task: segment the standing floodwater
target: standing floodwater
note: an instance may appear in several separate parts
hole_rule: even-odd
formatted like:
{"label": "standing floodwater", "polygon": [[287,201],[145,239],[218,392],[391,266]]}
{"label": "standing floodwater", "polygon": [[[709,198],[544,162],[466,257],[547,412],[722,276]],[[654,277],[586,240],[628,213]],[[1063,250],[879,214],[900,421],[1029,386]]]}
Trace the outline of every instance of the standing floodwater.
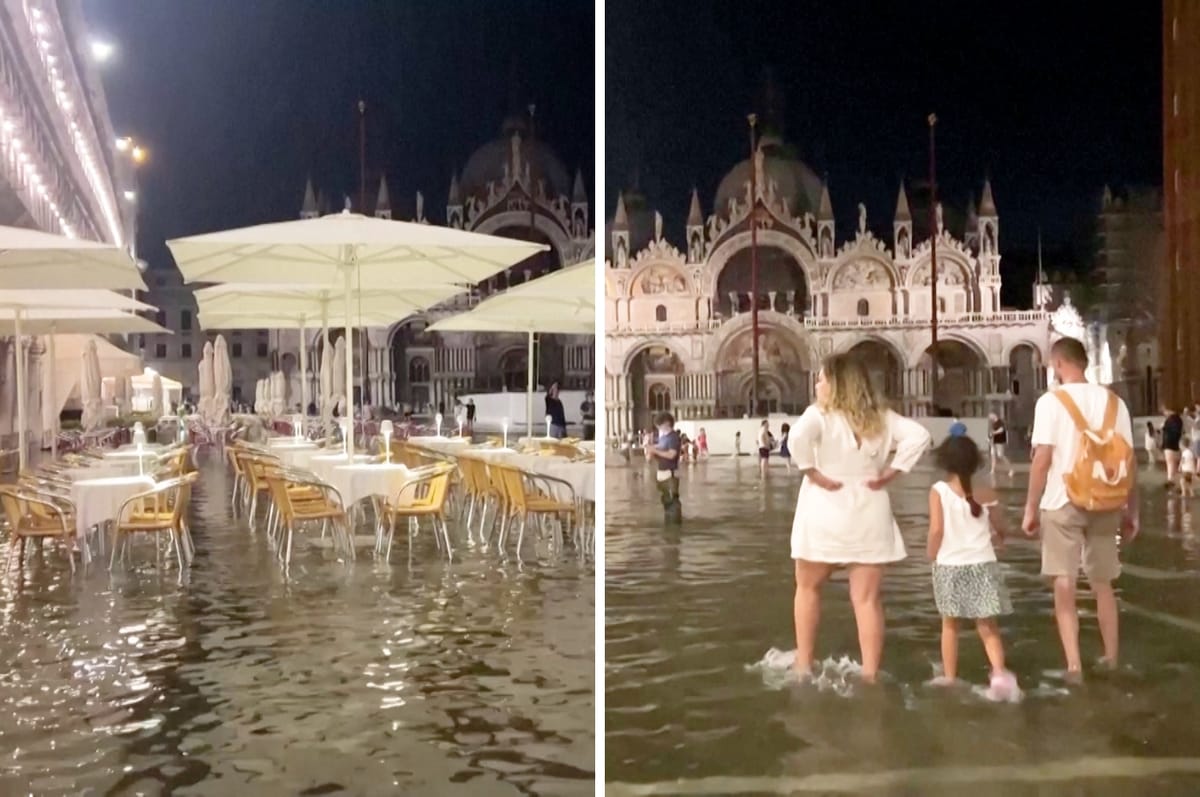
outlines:
{"label": "standing floodwater", "polygon": [[409,561],[407,542],[398,534],[390,566],[372,560],[368,547],[350,568],[299,542],[286,581],[261,529],[256,537],[229,517],[229,482],[222,464],[208,461],[194,495],[192,526],[198,557],[180,586],[176,569],[156,570],[151,545],[140,546],[134,567],[111,575],[101,566],[71,577],[64,556],[29,557],[23,581],[0,581],[0,647],[6,660],[0,683],[0,794],[372,795],[377,794],[467,795],[592,795],[594,757],[593,646],[594,578],[591,562],[581,563],[571,547],[561,556],[527,543],[525,563],[466,546],[460,531],[454,564],[447,564],[426,532]]}
{"label": "standing floodwater", "polygon": [[[1165,496],[1159,476],[1143,472],[1142,536],[1122,553],[1126,571],[1117,583],[1122,609],[1122,670],[1113,674],[1092,673],[1086,664],[1101,655],[1091,595],[1080,589],[1086,683],[1068,687],[1048,589],[1040,579],[1038,543],[1011,537],[1002,560],[1015,611],[1001,623],[1009,665],[1026,693],[1020,704],[989,704],[975,689],[928,689],[939,654],[939,624],[925,552],[929,487],[938,476],[928,463],[891,486],[893,504],[910,556],[885,575],[887,626],[881,686],[864,688],[855,678],[858,643],[843,573],[826,592],[817,646],[818,684],[799,686],[787,668],[794,641],[792,622],[793,577],[788,545],[799,479],[773,464],[764,487],[754,461],[719,458],[680,468],[681,490],[688,513],[682,527],[663,527],[652,474],[638,465],[606,468],[606,772],[611,794],[732,794],[1055,796],[1195,795],[1200,787],[1200,543],[1200,500],[1186,518],[1179,498]],[[960,648],[959,676],[978,686],[987,681],[987,663],[977,641]],[[999,477],[998,491],[1014,528],[1025,496],[1025,467],[1014,478]]]}

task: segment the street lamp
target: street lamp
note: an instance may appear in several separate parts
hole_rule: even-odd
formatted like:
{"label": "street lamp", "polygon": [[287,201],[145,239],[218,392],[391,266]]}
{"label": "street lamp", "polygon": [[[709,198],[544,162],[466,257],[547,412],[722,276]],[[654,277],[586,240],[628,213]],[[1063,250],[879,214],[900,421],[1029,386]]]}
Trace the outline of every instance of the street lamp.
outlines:
{"label": "street lamp", "polygon": [[147,151],[142,146],[134,146],[131,151],[131,156],[133,161],[138,164],[142,163],[147,159],[148,155]]}
{"label": "street lamp", "polygon": [[136,202],[136,192],[132,190],[124,190],[123,195],[125,200],[131,202]]}
{"label": "street lamp", "polygon": [[90,43],[90,47],[93,58],[99,63],[104,63],[111,59],[115,52],[115,46],[110,42],[99,39],[93,39]]}
{"label": "street lamp", "polygon": [[115,145],[116,149],[121,152],[127,152],[132,146],[132,139],[128,136],[116,138]]}

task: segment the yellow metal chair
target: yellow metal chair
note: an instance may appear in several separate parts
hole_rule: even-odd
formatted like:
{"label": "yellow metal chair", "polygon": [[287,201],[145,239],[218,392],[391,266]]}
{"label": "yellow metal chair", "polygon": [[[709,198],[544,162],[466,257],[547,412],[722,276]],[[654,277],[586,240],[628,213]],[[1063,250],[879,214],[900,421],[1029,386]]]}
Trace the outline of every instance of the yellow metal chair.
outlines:
{"label": "yellow metal chair", "polygon": [[75,569],[73,552],[75,521],[73,508],[56,497],[9,485],[0,485],[0,499],[11,534],[8,567],[24,558],[26,539],[59,539],[66,547],[72,573]]}
{"label": "yellow metal chair", "polygon": [[[434,535],[440,548],[444,544],[448,556],[452,550],[446,518],[446,509],[451,477],[454,472],[454,466],[443,463],[423,469],[401,484],[397,491],[382,503],[383,520],[388,530],[385,551],[385,561],[389,559],[396,521],[402,519],[419,525],[420,519],[428,517],[434,528]],[[378,553],[383,540],[378,538],[376,548]]]}
{"label": "yellow metal chair", "polygon": [[[497,473],[506,493],[509,514],[513,520],[520,519],[520,530],[518,536],[517,551],[519,556],[527,523],[530,517],[553,517],[560,520],[565,519],[573,526],[578,512],[573,489],[568,482],[554,479],[548,481],[561,482],[571,494],[571,501],[563,501],[536,488],[533,477],[512,466],[494,463],[489,466],[491,470]],[[503,551],[506,545],[509,525],[502,524],[498,548]],[[539,480],[547,478],[539,476]]]}
{"label": "yellow metal chair", "polygon": [[177,478],[157,483],[151,489],[127,499],[121,506],[114,524],[114,537],[109,568],[114,566],[118,553],[125,559],[126,547],[131,536],[137,534],[167,534],[175,551],[180,569],[194,557],[194,547],[187,522],[187,512],[190,506],[191,488],[198,479],[198,473],[189,473]]}
{"label": "yellow metal chair", "polygon": [[[349,558],[354,559],[354,545],[347,514],[339,494],[333,487],[318,481],[301,481],[293,474],[286,475],[279,470],[269,470],[264,475],[277,510],[279,521],[287,537],[280,544],[280,556],[285,566],[290,564],[295,529],[298,524],[320,520],[323,526],[332,522],[335,532],[342,532]],[[295,495],[312,495],[314,491],[320,494],[320,498],[309,498],[298,500]]]}

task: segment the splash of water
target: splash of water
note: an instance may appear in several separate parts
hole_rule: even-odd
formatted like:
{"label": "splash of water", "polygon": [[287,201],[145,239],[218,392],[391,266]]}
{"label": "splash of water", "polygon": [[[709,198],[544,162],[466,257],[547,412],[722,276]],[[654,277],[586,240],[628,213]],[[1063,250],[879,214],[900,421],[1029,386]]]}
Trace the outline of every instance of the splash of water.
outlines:
{"label": "splash of water", "polygon": [[801,684],[812,685],[822,692],[828,692],[844,697],[852,696],[862,670],[861,664],[847,656],[827,658],[816,663],[811,675],[802,675],[795,670],[795,651],[770,648],[760,660],[746,666],[747,671],[760,673],[766,686],[773,689],[782,689],[791,684]]}

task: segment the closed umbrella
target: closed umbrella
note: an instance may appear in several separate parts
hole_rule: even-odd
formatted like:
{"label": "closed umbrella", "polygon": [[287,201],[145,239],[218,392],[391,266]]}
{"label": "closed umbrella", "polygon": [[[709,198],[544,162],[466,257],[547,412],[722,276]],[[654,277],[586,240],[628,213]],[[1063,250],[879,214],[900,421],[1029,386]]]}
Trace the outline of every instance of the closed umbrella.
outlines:
{"label": "closed umbrella", "polygon": [[334,347],[334,367],[331,397],[331,404],[337,408],[340,416],[345,416],[347,385],[345,376],[347,355],[345,345],[346,341],[344,337],[337,340]]}
{"label": "closed umbrella", "polygon": [[322,424],[323,428],[328,427],[332,413],[333,397],[333,390],[334,354],[329,342],[327,330],[322,339],[320,370],[320,396]]}
{"label": "closed umbrella", "polygon": [[272,373],[271,378],[270,404],[272,417],[279,417],[285,412],[287,403],[287,388],[285,374],[280,370]]}
{"label": "closed umbrella", "polygon": [[81,394],[83,409],[82,424],[85,431],[93,431],[98,428],[103,418],[103,403],[101,399],[101,377],[97,350],[94,340],[89,340],[81,356]]}
{"label": "closed umbrella", "polygon": [[153,378],[152,386],[151,405],[150,411],[152,416],[156,418],[161,417],[164,413],[163,383],[160,375],[156,373]]}
{"label": "closed umbrella", "polygon": [[214,369],[214,353],[212,343],[207,341],[204,346],[201,362],[199,368],[199,413],[203,421],[207,423],[211,418],[213,401],[215,394]]}
{"label": "closed umbrella", "polygon": [[222,426],[229,421],[232,383],[232,371],[226,341],[222,334],[217,337],[214,355],[214,383],[215,395],[213,403],[213,415],[215,423]]}
{"label": "closed umbrella", "polygon": [[114,377],[114,402],[117,408],[118,415],[123,417],[129,415],[129,399],[130,393],[126,377]]}

